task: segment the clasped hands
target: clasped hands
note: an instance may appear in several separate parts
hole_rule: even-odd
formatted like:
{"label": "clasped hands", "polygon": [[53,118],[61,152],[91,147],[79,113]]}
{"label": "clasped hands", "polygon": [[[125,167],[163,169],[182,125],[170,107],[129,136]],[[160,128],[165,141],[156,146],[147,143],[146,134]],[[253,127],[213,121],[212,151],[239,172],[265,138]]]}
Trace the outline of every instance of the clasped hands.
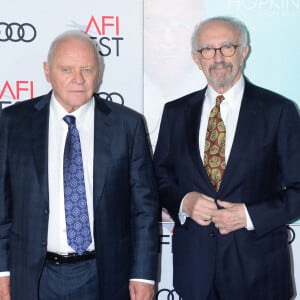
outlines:
{"label": "clasped hands", "polygon": [[[245,209],[243,203],[234,203],[226,201],[222,201],[218,199],[216,204],[214,199],[206,195],[196,192],[190,192],[185,196],[182,207],[183,212],[186,212],[194,221],[200,225],[204,226],[208,226],[210,223],[214,223],[215,227],[218,229],[221,234],[227,234],[236,230],[246,227],[247,223]],[[218,204],[222,209],[218,209],[217,205]]]}

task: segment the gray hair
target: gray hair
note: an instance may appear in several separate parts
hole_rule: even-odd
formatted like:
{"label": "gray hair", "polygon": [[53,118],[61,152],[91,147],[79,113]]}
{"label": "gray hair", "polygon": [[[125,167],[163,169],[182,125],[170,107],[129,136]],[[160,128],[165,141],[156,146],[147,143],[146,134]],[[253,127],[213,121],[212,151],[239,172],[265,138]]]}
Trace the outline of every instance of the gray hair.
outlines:
{"label": "gray hair", "polygon": [[238,34],[239,38],[239,41],[241,45],[241,53],[243,49],[249,45],[249,33],[247,28],[245,24],[241,21],[235,18],[226,16],[216,16],[218,17],[213,17],[205,20],[200,23],[195,27],[191,40],[192,48],[192,52],[197,55],[199,54],[197,50],[198,50],[198,45],[199,35],[204,26],[211,23],[216,22],[222,22],[227,24],[233,28]]}
{"label": "gray hair", "polygon": [[52,42],[49,49],[47,57],[47,61],[50,67],[54,51],[60,43],[69,40],[79,40],[88,42],[93,48],[95,52],[95,54],[98,60],[98,65],[100,76],[99,80],[100,78],[99,86],[102,81],[104,69],[104,59],[100,52],[100,47],[98,43],[95,39],[93,39],[87,34],[82,31],[78,30],[69,30],[64,32],[55,38]]}

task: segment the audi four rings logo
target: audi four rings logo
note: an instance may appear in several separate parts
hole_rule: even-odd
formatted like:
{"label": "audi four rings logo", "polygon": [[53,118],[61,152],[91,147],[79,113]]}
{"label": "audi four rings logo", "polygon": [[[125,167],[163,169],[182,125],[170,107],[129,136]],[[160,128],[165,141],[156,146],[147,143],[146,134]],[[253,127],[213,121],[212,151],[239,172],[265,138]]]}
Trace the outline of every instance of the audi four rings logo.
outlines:
{"label": "audi four rings logo", "polygon": [[122,95],[116,92],[109,93],[105,92],[100,92],[98,95],[102,98],[109,101],[121,104],[122,105],[124,105],[124,99]]}
{"label": "audi four rings logo", "polygon": [[22,41],[27,43],[31,42],[36,38],[37,32],[35,28],[32,24],[28,23],[24,23],[20,24],[15,22],[12,23],[0,22],[0,42],[8,42],[6,41],[18,42]]}
{"label": "audi four rings logo", "polygon": [[172,290],[170,290],[165,288],[160,290],[159,290],[156,295],[156,300],[182,300],[184,299],[179,296],[178,295],[174,289]]}

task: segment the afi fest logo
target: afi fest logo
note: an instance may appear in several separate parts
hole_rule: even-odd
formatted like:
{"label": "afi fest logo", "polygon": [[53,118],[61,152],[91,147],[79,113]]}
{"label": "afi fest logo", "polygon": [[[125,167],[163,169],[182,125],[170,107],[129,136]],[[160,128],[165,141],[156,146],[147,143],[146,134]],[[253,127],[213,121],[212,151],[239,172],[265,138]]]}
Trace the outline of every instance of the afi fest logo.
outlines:
{"label": "afi fest logo", "polygon": [[102,16],[96,19],[93,15],[90,19],[88,24],[85,30],[85,33],[90,35],[94,39],[99,39],[99,43],[101,47],[100,55],[107,56],[111,55],[120,56],[120,50],[121,42],[125,39],[122,37],[120,37],[120,23],[119,16]]}

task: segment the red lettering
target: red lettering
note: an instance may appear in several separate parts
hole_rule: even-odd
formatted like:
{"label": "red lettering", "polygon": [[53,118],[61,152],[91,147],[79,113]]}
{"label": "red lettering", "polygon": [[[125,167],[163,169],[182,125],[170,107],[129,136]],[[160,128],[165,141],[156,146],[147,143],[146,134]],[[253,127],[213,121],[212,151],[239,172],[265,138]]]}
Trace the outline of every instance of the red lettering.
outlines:
{"label": "red lettering", "polygon": [[93,24],[94,24],[99,35],[101,35],[101,32],[99,27],[94,17],[95,16],[92,16],[87,27],[85,31],[86,34],[89,32],[90,28],[92,25]]}
{"label": "red lettering", "polygon": [[[9,93],[11,98],[15,100],[19,100],[20,98],[20,93],[23,92],[29,92],[30,94],[30,98],[33,98],[33,81],[27,81],[17,80],[15,83],[15,91],[13,91],[12,86],[8,83],[10,82],[6,81],[0,94],[0,99],[2,99],[4,95],[5,91]],[[28,96],[24,96],[27,98],[28,98]]]}
{"label": "red lettering", "polygon": [[109,26],[112,26],[110,27],[114,26],[114,23],[106,23],[107,18],[108,19],[112,20],[110,19],[114,19],[114,17],[112,16],[103,16],[102,19],[102,25],[103,35],[105,35],[105,28]]}
{"label": "red lettering", "polygon": [[20,91],[27,91],[29,90],[28,87],[24,88],[26,87],[21,87],[22,84],[26,84],[29,82],[27,81],[17,81],[16,83],[16,87],[17,99],[20,99]]}
{"label": "red lettering", "polygon": [[6,89],[8,89],[8,90],[10,93],[13,99],[15,100],[16,98],[10,85],[8,81],[6,81],[0,95],[0,98],[1,100],[3,96]]}
{"label": "red lettering", "polygon": [[30,98],[33,98],[33,81],[30,81],[30,89],[31,93],[30,94]]}
{"label": "red lettering", "polygon": [[120,17],[116,16],[116,34],[118,37],[119,33],[119,18]]}
{"label": "red lettering", "polygon": [[94,24],[96,28],[99,35],[101,35],[101,32],[99,27],[94,17],[95,16],[92,16],[88,25],[85,31],[85,33],[88,33],[92,25],[93,24]]}
{"label": "red lettering", "polygon": [[100,28],[94,17],[95,16],[92,16],[89,22],[85,31],[85,33],[88,33],[93,25],[96,28],[98,35],[105,35],[106,33],[106,28],[109,27],[115,28],[115,33],[118,37],[119,33],[119,17],[117,16],[102,16],[101,19],[101,30]]}

